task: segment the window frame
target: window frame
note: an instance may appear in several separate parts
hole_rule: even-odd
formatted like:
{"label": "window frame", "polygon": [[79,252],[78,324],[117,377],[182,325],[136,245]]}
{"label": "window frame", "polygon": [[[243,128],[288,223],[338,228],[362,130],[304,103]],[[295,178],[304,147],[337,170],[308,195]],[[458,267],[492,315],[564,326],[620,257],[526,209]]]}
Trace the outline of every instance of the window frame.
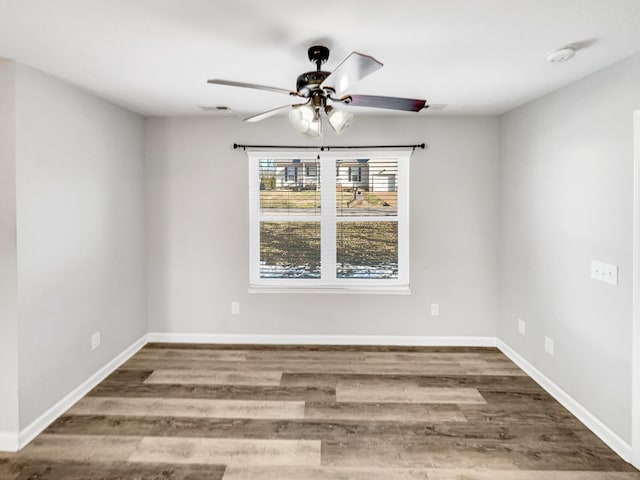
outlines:
{"label": "window frame", "polygon": [[[316,159],[318,151],[270,151],[248,150],[249,194],[249,221],[250,225],[249,244],[249,293],[365,293],[410,294],[409,249],[409,218],[410,178],[409,174],[411,150],[375,151],[356,150],[347,152],[333,151],[320,153],[320,158]],[[361,222],[398,221],[398,279],[374,279],[336,278],[336,225],[340,222]],[[322,277],[318,279],[288,279],[260,278],[260,221],[313,221],[320,222],[321,236],[321,263]],[[336,186],[340,171],[338,160],[343,162],[356,161],[363,158],[376,159],[398,159],[397,180],[398,201],[397,216],[340,216],[336,207]],[[317,215],[289,215],[282,217],[275,215],[262,215],[260,209],[260,176],[259,169],[260,159],[318,161],[320,170],[319,181],[321,200],[321,209]]]}

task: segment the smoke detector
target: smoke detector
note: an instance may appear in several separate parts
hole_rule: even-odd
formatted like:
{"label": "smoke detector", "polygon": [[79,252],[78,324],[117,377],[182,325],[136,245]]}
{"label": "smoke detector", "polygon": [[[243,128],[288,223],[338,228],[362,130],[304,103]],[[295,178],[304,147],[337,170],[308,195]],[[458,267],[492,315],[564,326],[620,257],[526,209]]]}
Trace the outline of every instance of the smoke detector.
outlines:
{"label": "smoke detector", "polygon": [[565,62],[571,59],[575,55],[576,51],[574,48],[569,47],[565,47],[551,52],[547,54],[546,61],[553,63],[558,63]]}

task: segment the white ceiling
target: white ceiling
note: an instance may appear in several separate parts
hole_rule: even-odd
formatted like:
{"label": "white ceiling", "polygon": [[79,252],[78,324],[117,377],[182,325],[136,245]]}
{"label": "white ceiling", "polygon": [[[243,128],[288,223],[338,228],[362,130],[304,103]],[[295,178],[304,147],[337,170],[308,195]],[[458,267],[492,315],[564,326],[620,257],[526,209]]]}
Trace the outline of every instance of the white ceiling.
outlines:
{"label": "white ceiling", "polygon": [[[386,65],[351,89],[350,93],[426,98],[431,103],[448,104],[443,113],[468,114],[499,114],[592,73],[640,51],[640,0],[324,0],[320,2],[279,0],[0,0],[0,56],[27,64],[64,79],[144,115],[179,115],[203,113],[198,107],[224,105],[241,114],[255,113],[290,103],[290,98],[280,94],[205,84],[208,78],[221,78],[295,89],[296,75],[315,68],[308,62],[306,48],[317,42],[331,47],[331,56],[324,69],[331,70],[351,51],[371,54]],[[546,63],[546,52],[571,44],[582,47],[572,61],[562,64]]]}

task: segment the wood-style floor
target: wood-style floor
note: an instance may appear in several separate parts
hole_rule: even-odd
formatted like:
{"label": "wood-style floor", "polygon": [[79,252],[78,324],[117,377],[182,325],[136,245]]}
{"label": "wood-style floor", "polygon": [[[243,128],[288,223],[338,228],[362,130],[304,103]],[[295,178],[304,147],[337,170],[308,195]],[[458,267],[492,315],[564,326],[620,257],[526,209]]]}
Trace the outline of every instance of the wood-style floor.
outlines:
{"label": "wood-style floor", "polygon": [[179,480],[489,480],[640,480],[640,474],[615,454],[498,350],[490,348],[268,347],[149,344],[93,390],[19,453],[0,455],[0,478],[13,480],[148,479]]}

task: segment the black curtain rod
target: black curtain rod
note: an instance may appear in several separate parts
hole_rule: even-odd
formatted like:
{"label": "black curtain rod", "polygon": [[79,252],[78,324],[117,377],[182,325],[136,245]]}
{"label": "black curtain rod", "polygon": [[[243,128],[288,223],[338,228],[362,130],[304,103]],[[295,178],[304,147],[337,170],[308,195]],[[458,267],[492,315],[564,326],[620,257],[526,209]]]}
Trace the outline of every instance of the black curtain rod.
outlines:
{"label": "black curtain rod", "polygon": [[379,145],[357,146],[293,146],[289,145],[285,146],[281,145],[246,145],[234,143],[232,148],[236,149],[241,148],[245,150],[248,148],[262,149],[260,148],[269,149],[281,149],[285,150],[289,149],[293,150],[302,149],[309,149],[325,151],[344,149],[380,149],[403,148],[410,148],[415,151],[418,148],[423,149],[427,148],[425,143],[404,145]]}

